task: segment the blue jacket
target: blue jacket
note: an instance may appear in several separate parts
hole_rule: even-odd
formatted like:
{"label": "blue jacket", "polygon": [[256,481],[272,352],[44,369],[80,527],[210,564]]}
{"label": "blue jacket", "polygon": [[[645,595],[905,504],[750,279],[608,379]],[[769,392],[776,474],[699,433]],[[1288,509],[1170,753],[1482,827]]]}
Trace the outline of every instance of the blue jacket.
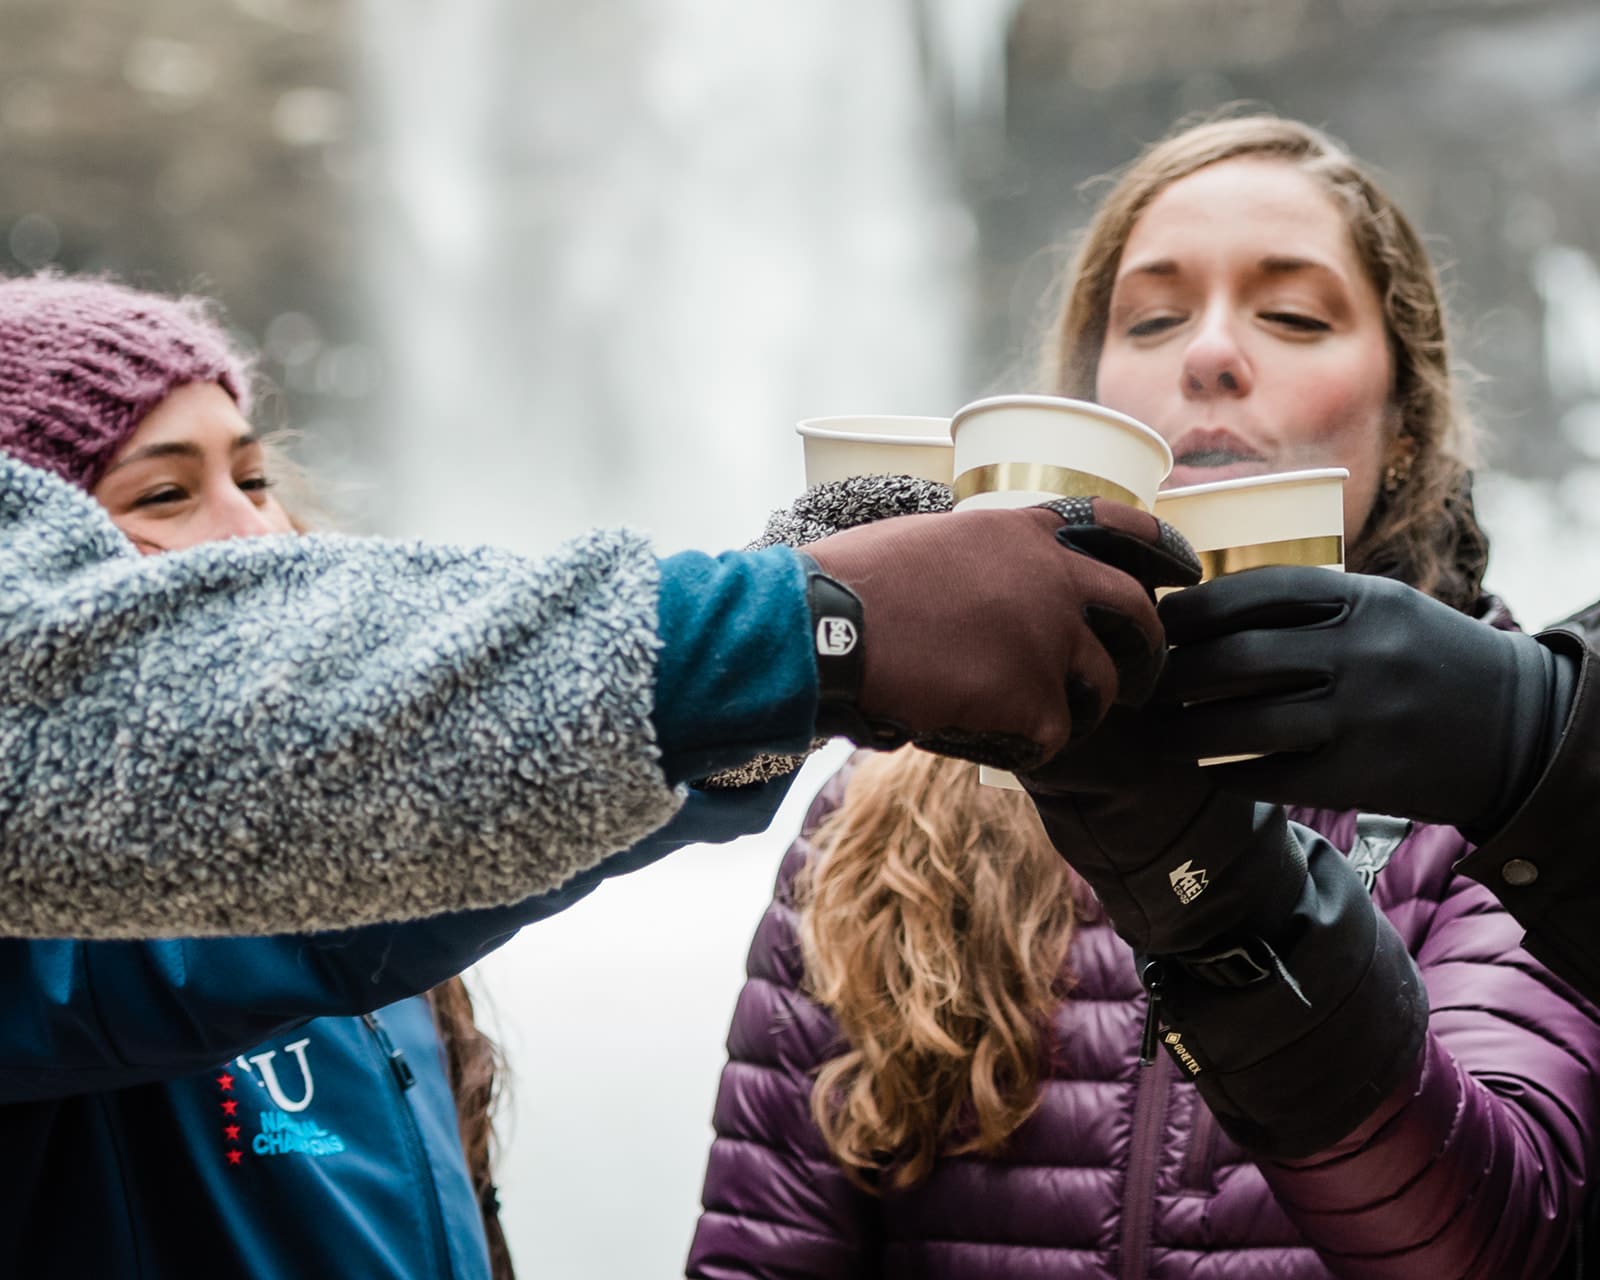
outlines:
{"label": "blue jacket", "polygon": [[610,876],[638,868],[689,842],[723,840],[765,828],[787,788],[782,780],[742,792],[694,793],[670,825],[549,894],[510,907],[319,935],[147,942],[1,941],[0,1148],[6,1158],[6,1195],[0,1198],[0,1274],[38,1280],[108,1280],[220,1276],[283,1280],[447,1277],[480,1280],[489,1272],[481,1218],[466,1169],[441,1047],[424,992],[508,940],[519,927],[563,910]]}

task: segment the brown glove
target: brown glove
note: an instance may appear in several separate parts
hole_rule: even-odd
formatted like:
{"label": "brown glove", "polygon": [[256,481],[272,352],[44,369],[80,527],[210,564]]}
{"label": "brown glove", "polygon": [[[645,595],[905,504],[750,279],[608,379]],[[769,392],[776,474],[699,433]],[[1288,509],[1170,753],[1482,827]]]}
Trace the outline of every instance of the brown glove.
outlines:
{"label": "brown glove", "polygon": [[[795,499],[788,508],[771,513],[762,536],[744,550],[757,550],[777,545],[798,548],[853,527],[896,516],[949,511],[954,501],[950,486],[912,476],[874,475],[851,477],[814,486]],[[798,771],[808,754],[762,754],[737,767],[718,771],[695,783],[704,790],[733,789],[762,783]],[[827,736],[815,738],[810,749],[814,752],[827,744]]]}
{"label": "brown glove", "polygon": [[1182,535],[1148,514],[1109,500],[1075,498],[1026,509],[910,516],[880,521],[822,539],[805,548],[817,569],[809,581],[821,692],[818,731],[844,734],[863,746],[892,747],[911,741],[923,749],[1011,769],[1035,767],[1093,728],[1115,701],[1135,706],[1149,696],[1162,667],[1166,647],[1153,602],[1153,588],[1198,582],[1201,565]]}

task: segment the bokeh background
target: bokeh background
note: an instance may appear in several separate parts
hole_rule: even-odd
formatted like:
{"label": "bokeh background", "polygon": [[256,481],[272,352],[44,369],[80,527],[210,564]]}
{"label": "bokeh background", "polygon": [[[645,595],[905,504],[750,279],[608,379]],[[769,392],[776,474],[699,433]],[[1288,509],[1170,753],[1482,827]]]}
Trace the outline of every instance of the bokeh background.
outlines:
{"label": "bokeh background", "polygon": [[[783,7],[697,0],[0,0],[0,270],[110,270],[138,284],[215,295],[273,387],[265,424],[288,425],[334,519],[352,531],[495,543],[535,554],[588,525],[628,523],[653,532],[663,550],[741,546],[802,484],[796,418],[853,411],[944,414],[979,393],[1027,389],[1062,253],[1093,200],[1084,182],[1124,162],[1183,114],[1245,99],[1326,125],[1384,172],[1447,266],[1459,348],[1473,368],[1486,449],[1478,502],[1496,545],[1490,580],[1533,625],[1600,597],[1600,12],[1592,0],[827,0]],[[545,1279],[678,1275],[694,1217],[726,1022],[781,849],[835,753],[808,766],[772,832],[720,848],[688,850],[520,936],[474,976],[515,1067],[502,1170],[506,1225],[522,1271]]]}

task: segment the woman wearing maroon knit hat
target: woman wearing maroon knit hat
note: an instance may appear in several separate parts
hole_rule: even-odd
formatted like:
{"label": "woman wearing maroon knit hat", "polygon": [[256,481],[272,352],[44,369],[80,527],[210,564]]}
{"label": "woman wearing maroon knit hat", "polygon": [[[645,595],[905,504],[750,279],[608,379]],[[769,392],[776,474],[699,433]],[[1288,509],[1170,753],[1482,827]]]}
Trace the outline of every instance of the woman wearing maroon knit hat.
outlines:
{"label": "woman wearing maroon knit hat", "polygon": [[[0,1236],[23,1273],[45,1275],[196,1274],[213,1269],[246,1276],[430,1274],[449,1256],[451,1274],[511,1276],[489,1165],[497,1061],[493,1044],[476,1028],[467,987],[448,971],[471,961],[522,922],[501,912],[341,935],[151,943],[48,941],[0,943],[0,967],[12,1012],[0,1048],[0,1140],[39,1175],[0,1217]],[[43,277],[0,287],[0,449],[90,492],[122,533],[147,554],[295,530],[276,495],[265,445],[248,423],[250,371],[201,302],[133,292],[105,282]],[[62,1214],[97,1223],[94,1232],[73,1231]]]}
{"label": "woman wearing maroon knit hat", "polygon": [[249,419],[250,371],[202,300],[134,291],[106,281],[45,275],[3,282],[0,294],[0,449],[15,458],[58,475],[79,488],[92,491],[145,418],[175,394],[184,398],[166,412],[177,415],[194,396]]}

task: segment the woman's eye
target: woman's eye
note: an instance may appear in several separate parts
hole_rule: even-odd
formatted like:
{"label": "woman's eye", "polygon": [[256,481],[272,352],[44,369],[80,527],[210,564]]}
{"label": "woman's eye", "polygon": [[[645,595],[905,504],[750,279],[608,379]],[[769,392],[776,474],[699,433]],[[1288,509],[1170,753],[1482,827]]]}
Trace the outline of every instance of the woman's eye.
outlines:
{"label": "woman's eye", "polygon": [[1290,312],[1263,312],[1261,317],[1273,323],[1304,332],[1328,332],[1332,327],[1326,322],[1305,314]]}
{"label": "woman's eye", "polygon": [[264,492],[274,487],[274,481],[264,475],[244,478],[236,482],[238,488],[246,492]]}
{"label": "woman's eye", "polygon": [[188,495],[183,489],[169,484],[136,497],[131,505],[136,508],[168,505],[184,501]]}
{"label": "woman's eye", "polygon": [[1129,326],[1127,330],[1128,335],[1132,337],[1154,336],[1182,322],[1179,316],[1158,316],[1137,322]]}

